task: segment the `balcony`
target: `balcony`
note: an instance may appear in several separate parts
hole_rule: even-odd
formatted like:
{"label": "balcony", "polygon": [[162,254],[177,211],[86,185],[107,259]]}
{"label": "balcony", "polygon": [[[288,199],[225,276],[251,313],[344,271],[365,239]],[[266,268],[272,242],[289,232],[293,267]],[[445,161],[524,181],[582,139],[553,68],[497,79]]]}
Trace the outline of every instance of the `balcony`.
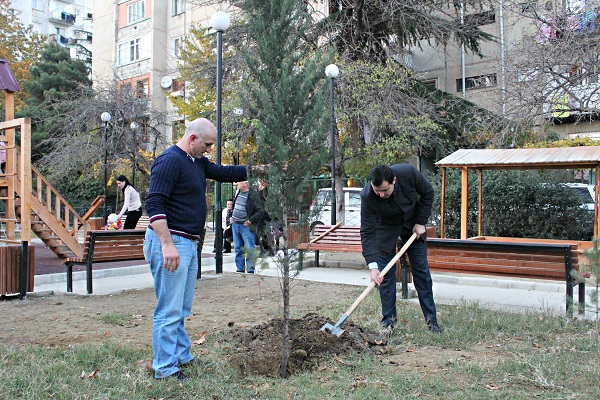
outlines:
{"label": "balcony", "polygon": [[56,10],[50,13],[50,21],[59,24],[70,26],[74,25],[76,21],[76,16],[73,14],[58,10]]}

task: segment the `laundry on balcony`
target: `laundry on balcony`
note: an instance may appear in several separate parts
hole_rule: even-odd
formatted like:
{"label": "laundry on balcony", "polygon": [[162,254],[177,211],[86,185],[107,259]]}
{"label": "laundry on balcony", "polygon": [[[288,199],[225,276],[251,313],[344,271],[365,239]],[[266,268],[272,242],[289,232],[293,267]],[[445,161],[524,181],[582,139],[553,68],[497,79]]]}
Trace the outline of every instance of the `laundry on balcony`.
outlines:
{"label": "laundry on balcony", "polygon": [[66,37],[62,35],[59,35],[58,37],[58,41],[61,45],[65,45],[69,43],[69,38]]}
{"label": "laundry on balcony", "polygon": [[75,15],[69,13],[63,12],[61,12],[61,20],[62,20],[69,23],[75,23],[76,17]]}

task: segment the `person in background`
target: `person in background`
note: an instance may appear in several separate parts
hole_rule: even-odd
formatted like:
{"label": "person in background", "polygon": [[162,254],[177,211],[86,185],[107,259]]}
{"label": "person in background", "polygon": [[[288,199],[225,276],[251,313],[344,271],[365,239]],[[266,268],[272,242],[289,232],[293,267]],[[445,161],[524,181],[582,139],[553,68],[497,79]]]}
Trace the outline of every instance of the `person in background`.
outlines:
{"label": "person in background", "polygon": [[124,199],[124,204],[122,209],[117,216],[119,220],[121,219],[124,214],[127,214],[123,228],[124,229],[135,229],[136,225],[142,214],[142,205],[139,193],[124,175],[121,175],[116,178],[117,186],[123,191]]}
{"label": "person in background", "polygon": [[223,253],[231,253],[232,249],[233,236],[231,222],[232,224],[233,199],[227,199],[226,204],[226,213],[224,213],[223,222],[224,231],[223,234]]}
{"label": "person in background", "polygon": [[156,379],[172,378],[182,382],[188,377],[180,369],[197,363],[191,351],[191,344],[184,326],[185,319],[191,314],[198,269],[198,241],[203,239],[207,212],[206,189],[208,179],[224,182],[235,182],[246,180],[246,166],[225,166],[212,163],[204,154],[211,151],[218,134],[213,123],[202,117],[189,123],[182,139],[159,155],[152,165],[149,188],[145,203],[150,221],[143,245],[145,257],[152,273],[157,301],[154,312],[152,337],[153,357],[153,367]]}
{"label": "person in background", "polygon": [[254,266],[251,259],[253,252],[255,252],[257,232],[260,232],[264,224],[264,211],[260,204],[254,200],[250,194],[250,189],[248,181],[240,181],[237,185],[238,190],[233,202],[232,223],[232,227],[235,255],[236,272],[241,273],[246,272],[250,274],[254,274]]}
{"label": "person in background", "polygon": [[[268,213],[264,211],[264,224],[262,224],[261,229],[256,232],[258,240],[257,240],[260,247],[260,257],[267,253],[271,256],[276,255],[272,247],[270,235],[271,235],[270,228],[271,228],[269,223],[273,220]],[[258,190],[260,197],[261,205],[264,209],[268,195],[268,186],[266,181],[262,179],[258,179]]]}
{"label": "person in background", "polygon": [[[231,253],[232,248],[233,236],[231,225],[231,219],[233,207],[233,199],[227,199],[226,204],[226,209],[223,210],[222,215],[223,242],[223,253]],[[215,234],[215,240],[214,244],[213,253],[216,252],[216,245],[217,243]]]}
{"label": "person in background", "polygon": [[437,321],[436,307],[434,302],[431,277],[427,260],[426,235],[426,224],[431,212],[434,196],[433,188],[423,175],[409,164],[397,164],[390,166],[378,166],[372,169],[368,177],[369,181],[361,192],[361,225],[360,230],[363,255],[370,270],[371,280],[379,289],[382,306],[382,335],[390,336],[397,322],[396,305],[396,288],[395,265],[382,279],[380,272],[395,255],[397,239],[401,238],[405,243],[414,232],[418,237],[407,250],[419,302],[429,329],[436,334],[442,333]]}

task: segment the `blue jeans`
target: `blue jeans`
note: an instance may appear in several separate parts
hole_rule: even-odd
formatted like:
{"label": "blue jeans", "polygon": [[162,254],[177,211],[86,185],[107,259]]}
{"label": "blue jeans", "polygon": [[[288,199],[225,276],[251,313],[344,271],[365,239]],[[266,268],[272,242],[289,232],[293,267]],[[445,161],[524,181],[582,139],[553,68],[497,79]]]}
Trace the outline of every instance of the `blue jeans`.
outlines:
{"label": "blue jeans", "polygon": [[254,266],[251,261],[250,256],[255,254],[256,240],[256,236],[253,231],[242,223],[234,222],[232,224],[233,238],[235,253],[235,263],[237,272],[243,272],[254,273]]}
{"label": "blue jeans", "polygon": [[[432,281],[427,260],[426,233],[416,240],[408,248],[406,252],[410,261],[413,280],[423,314],[428,324],[437,324],[436,308],[433,296]],[[405,243],[413,233],[406,228],[402,229],[395,226],[380,226],[377,231],[378,243],[378,267],[381,272],[390,260],[395,256],[396,239],[400,236]],[[379,288],[380,297],[382,305],[382,324],[386,326],[395,324],[397,319],[396,306],[396,266],[394,265],[386,274],[382,283]]]}
{"label": "blue jeans", "polygon": [[184,324],[185,318],[190,315],[193,300],[198,268],[197,243],[192,240],[175,235],[171,235],[180,257],[180,264],[176,271],[170,272],[163,268],[163,259],[162,248],[159,238],[152,229],[147,229],[143,247],[145,259],[149,263],[154,282],[155,291],[157,302],[154,313],[152,338],[153,352],[153,366],[156,378],[163,378],[171,375],[179,371],[178,365],[188,363],[194,358],[190,350],[191,345]]}

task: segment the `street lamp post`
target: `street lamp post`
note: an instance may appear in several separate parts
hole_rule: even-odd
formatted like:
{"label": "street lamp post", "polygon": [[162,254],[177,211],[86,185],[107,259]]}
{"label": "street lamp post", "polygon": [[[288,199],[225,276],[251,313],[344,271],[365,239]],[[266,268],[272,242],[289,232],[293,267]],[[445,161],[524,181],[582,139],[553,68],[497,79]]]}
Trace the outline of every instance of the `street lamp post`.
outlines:
{"label": "street lamp post", "polygon": [[107,165],[107,154],[108,156],[107,146],[108,140],[107,135],[108,125],[111,120],[111,114],[108,112],[103,112],[101,115],[101,119],[104,124],[104,136],[103,140],[104,146],[104,189],[104,193],[103,191],[104,196],[103,215],[105,223],[107,222],[107,210],[106,201],[108,176],[107,171],[108,166]]}
{"label": "street lamp post", "polygon": [[135,172],[137,168],[137,130],[139,126],[134,120],[132,123],[131,121],[130,128],[132,129],[133,137],[133,155],[132,176],[132,184],[135,188]]}
{"label": "street lamp post", "polygon": [[337,222],[336,214],[337,208],[335,180],[335,158],[336,154],[335,149],[335,132],[336,126],[335,119],[334,96],[334,80],[339,76],[339,68],[335,64],[331,64],[326,67],[325,72],[326,76],[330,79],[330,88],[331,110],[332,119],[331,126],[331,160],[332,192],[331,215],[331,225],[335,225]]}
{"label": "street lamp post", "polygon": [[[216,164],[221,165],[221,161],[222,145],[221,141],[222,137],[221,125],[222,87],[222,33],[227,30],[230,24],[230,18],[228,14],[222,11],[218,11],[211,16],[210,24],[217,34],[217,78],[216,84],[217,88],[216,97],[216,127],[217,131],[216,150]],[[216,182],[215,204],[216,208],[215,219],[215,269],[217,274],[223,273],[223,240],[222,217],[221,182]]]}

